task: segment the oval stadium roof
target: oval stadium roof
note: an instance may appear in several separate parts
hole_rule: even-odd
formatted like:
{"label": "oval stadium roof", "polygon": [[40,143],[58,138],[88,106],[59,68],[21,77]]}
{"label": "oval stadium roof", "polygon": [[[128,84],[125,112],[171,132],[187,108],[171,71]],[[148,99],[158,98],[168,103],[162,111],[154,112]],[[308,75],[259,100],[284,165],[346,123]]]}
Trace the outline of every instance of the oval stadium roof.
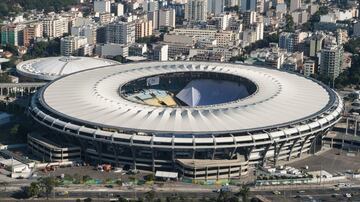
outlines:
{"label": "oval stadium roof", "polygon": [[[157,62],[135,63],[98,68],[69,75],[54,81],[44,88],[40,97],[41,104],[52,112],[71,121],[97,127],[116,128],[122,130],[150,132],[162,134],[172,133],[185,134],[215,134],[241,131],[260,130],[267,128],[281,127],[302,122],[311,119],[330,109],[337,97],[334,91],[310,79],[299,75],[273,69],[235,64],[196,62],[185,62]],[[119,93],[119,88],[127,82],[147,76],[183,71],[197,71],[226,73],[240,76],[248,79],[256,84],[257,90],[254,94],[238,101],[214,105],[191,107],[187,106],[181,107],[154,106],[133,102],[122,97]]]}
{"label": "oval stadium roof", "polygon": [[117,64],[119,64],[118,62],[111,60],[99,58],[85,57],[75,57],[69,56],[71,57],[54,57],[40,58],[26,61],[22,62],[17,65],[17,72],[22,75],[28,77],[36,79],[45,80],[53,80],[61,76],[84,70],[89,69]]}

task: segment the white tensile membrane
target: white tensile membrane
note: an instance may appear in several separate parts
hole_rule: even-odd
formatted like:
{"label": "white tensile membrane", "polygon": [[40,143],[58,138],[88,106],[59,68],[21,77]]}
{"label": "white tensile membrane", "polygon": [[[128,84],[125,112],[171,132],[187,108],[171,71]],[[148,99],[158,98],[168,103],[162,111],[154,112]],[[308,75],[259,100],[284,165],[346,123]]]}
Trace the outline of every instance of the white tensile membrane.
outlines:
{"label": "white tensile membrane", "polygon": [[236,82],[216,80],[206,79],[197,79],[199,80],[194,80],[189,83],[175,96],[180,100],[186,104],[191,107],[219,104],[234,101],[245,97],[249,95],[245,85],[236,83]]}

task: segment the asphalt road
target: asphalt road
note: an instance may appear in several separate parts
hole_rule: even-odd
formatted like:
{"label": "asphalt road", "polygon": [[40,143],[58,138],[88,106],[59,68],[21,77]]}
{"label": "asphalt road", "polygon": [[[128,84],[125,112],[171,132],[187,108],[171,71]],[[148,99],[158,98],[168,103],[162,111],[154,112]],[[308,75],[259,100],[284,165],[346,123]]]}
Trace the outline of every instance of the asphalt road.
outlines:
{"label": "asphalt road", "polygon": [[[275,195],[271,190],[265,191],[261,190],[255,191],[251,191],[250,196],[260,195],[272,201],[295,201],[293,202],[302,201],[334,201],[338,202],[347,201],[360,201],[360,188],[343,188],[339,190],[334,190],[334,188],[322,187],[324,188],[307,188],[296,190],[285,190],[277,189],[280,191],[280,195]],[[124,190],[116,190],[100,191],[96,189],[92,190],[78,190],[70,191],[66,194],[63,192],[59,192],[55,193],[56,200],[65,201],[73,201],[78,198],[85,198],[89,197],[95,200],[102,201],[110,201],[111,198],[117,198],[120,196],[126,198],[144,198],[146,191]],[[160,191],[156,191],[155,197],[160,198],[164,198],[173,196],[175,192],[177,196],[190,199],[213,198],[218,196],[218,193],[212,192],[212,189],[205,189],[202,191],[190,191],[174,192],[174,190]],[[0,201],[12,201],[17,200],[8,198],[13,196],[10,192],[0,191]],[[350,193],[354,196],[350,199],[348,199],[343,195],[346,193]]]}
{"label": "asphalt road", "polygon": [[[334,201],[338,202],[343,201],[360,201],[360,188],[351,188],[341,189],[337,191],[332,188],[332,189],[326,188],[328,189],[315,189],[293,190],[285,190],[287,191],[279,190],[282,193],[278,195],[274,195],[272,191],[262,191],[252,192],[252,194],[256,193],[257,195],[261,195],[265,197],[270,200],[275,201],[317,201],[328,202]],[[350,193],[353,195],[352,198],[348,199],[343,195],[346,193]]]}

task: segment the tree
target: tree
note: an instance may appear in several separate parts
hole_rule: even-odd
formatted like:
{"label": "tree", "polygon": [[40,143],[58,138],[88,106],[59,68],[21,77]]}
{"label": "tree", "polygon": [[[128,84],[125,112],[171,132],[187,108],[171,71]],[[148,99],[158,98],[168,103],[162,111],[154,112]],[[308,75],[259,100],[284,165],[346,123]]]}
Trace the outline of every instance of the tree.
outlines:
{"label": "tree", "polygon": [[15,63],[16,59],[15,58],[11,58],[9,62],[2,63],[1,65],[1,69],[4,70],[9,69],[15,67]]}
{"label": "tree", "polygon": [[155,178],[154,174],[150,174],[146,176],[145,177],[146,181],[154,181]]}
{"label": "tree", "polygon": [[92,179],[89,175],[84,175],[82,178],[83,183],[84,182],[88,181]]}
{"label": "tree", "polygon": [[41,10],[45,10],[45,12],[55,11],[58,12],[62,10],[68,10],[70,5],[75,5],[77,2],[77,0],[2,0],[3,3],[5,1],[8,8],[8,10],[20,12],[19,11],[18,5],[20,5],[20,8],[24,8],[26,10],[34,10],[32,9]]}
{"label": "tree", "polygon": [[5,51],[9,51],[10,52],[14,55],[17,55],[18,54],[18,50],[17,49],[14,45],[10,44],[6,44],[6,46],[4,48]]}
{"label": "tree", "polygon": [[123,197],[120,196],[118,199],[119,202],[128,202],[128,200]]}
{"label": "tree", "polygon": [[5,192],[7,188],[7,186],[10,184],[7,182],[4,181],[0,182],[0,187],[1,185],[4,189]]}
{"label": "tree", "polygon": [[229,192],[225,192],[222,190],[220,190],[218,197],[217,196],[216,202],[228,202],[230,197],[229,194]]}
{"label": "tree", "polygon": [[9,9],[6,3],[5,2],[1,2],[0,5],[0,17],[4,17],[9,15]]}
{"label": "tree", "polygon": [[33,47],[28,51],[28,53],[23,56],[23,58],[24,60],[31,59],[39,57],[45,57],[56,56],[60,55],[60,41],[59,37],[54,39],[47,42],[42,41],[40,42],[35,43]]}
{"label": "tree", "polygon": [[120,55],[114,57],[111,59],[117,61],[121,63],[125,63],[128,62],[126,58]]}
{"label": "tree", "polygon": [[293,17],[289,14],[288,13],[285,17],[286,21],[285,31],[288,32],[294,32],[295,28],[294,29],[294,24]]}
{"label": "tree", "polygon": [[56,179],[52,177],[43,177],[45,178],[40,178],[38,181],[39,184],[42,192],[43,192],[48,199],[49,196],[52,192],[55,186],[57,186],[58,183]]}
{"label": "tree", "polygon": [[150,46],[152,44],[157,42],[161,40],[162,39],[153,35],[150,36],[141,38],[140,38],[135,41],[138,43],[145,43]]}
{"label": "tree", "polygon": [[154,190],[152,190],[150,191],[145,193],[145,197],[147,201],[152,202],[153,202],[155,198],[155,194],[156,194]]}
{"label": "tree", "polygon": [[89,198],[85,198],[84,201],[85,202],[91,202],[92,200],[92,199],[88,197]]}
{"label": "tree", "polygon": [[248,198],[250,190],[248,186],[244,185],[243,185],[240,190],[238,194],[241,196],[242,196],[242,200],[243,202],[247,202],[248,200]]}
{"label": "tree", "polygon": [[11,81],[10,77],[6,74],[0,74],[0,83],[7,83],[11,82]]}
{"label": "tree", "polygon": [[41,188],[39,183],[37,182],[32,182],[29,187],[26,188],[26,192],[25,190],[27,196],[30,197],[39,196],[41,192]]}
{"label": "tree", "polygon": [[263,48],[268,47],[270,43],[278,43],[279,37],[280,36],[276,33],[273,34],[265,36],[263,40],[260,40],[255,42],[248,46],[244,49],[247,54],[251,53],[250,52],[259,48]]}
{"label": "tree", "polygon": [[20,125],[19,124],[15,124],[10,130],[10,134],[13,135],[17,135],[18,133],[18,132]]}

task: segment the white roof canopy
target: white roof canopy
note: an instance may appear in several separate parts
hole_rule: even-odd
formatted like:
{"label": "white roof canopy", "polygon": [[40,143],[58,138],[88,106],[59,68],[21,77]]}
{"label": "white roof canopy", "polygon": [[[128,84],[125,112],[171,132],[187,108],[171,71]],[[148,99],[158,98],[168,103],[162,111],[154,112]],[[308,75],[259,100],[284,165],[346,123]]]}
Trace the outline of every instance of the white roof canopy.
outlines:
{"label": "white roof canopy", "polygon": [[[74,120],[101,127],[147,132],[164,133],[191,134],[195,133],[200,134],[212,134],[231,131],[244,131],[289,124],[291,122],[303,121],[322,113],[326,109],[331,107],[330,102],[334,101],[335,97],[330,97],[334,92],[307,78],[286,72],[273,69],[256,67],[247,65],[216,63],[193,62],[152,62],[123,64],[93,69],[69,75],[50,84],[44,89],[41,99],[47,104],[43,106],[60,116],[70,120]],[[257,85],[257,92],[241,100],[222,104],[191,107],[171,107],[147,105],[131,101],[120,96],[119,91],[120,86],[140,78],[175,72],[183,72],[186,71],[198,71],[233,74],[248,79]],[[194,103],[191,98],[189,103]]]}

